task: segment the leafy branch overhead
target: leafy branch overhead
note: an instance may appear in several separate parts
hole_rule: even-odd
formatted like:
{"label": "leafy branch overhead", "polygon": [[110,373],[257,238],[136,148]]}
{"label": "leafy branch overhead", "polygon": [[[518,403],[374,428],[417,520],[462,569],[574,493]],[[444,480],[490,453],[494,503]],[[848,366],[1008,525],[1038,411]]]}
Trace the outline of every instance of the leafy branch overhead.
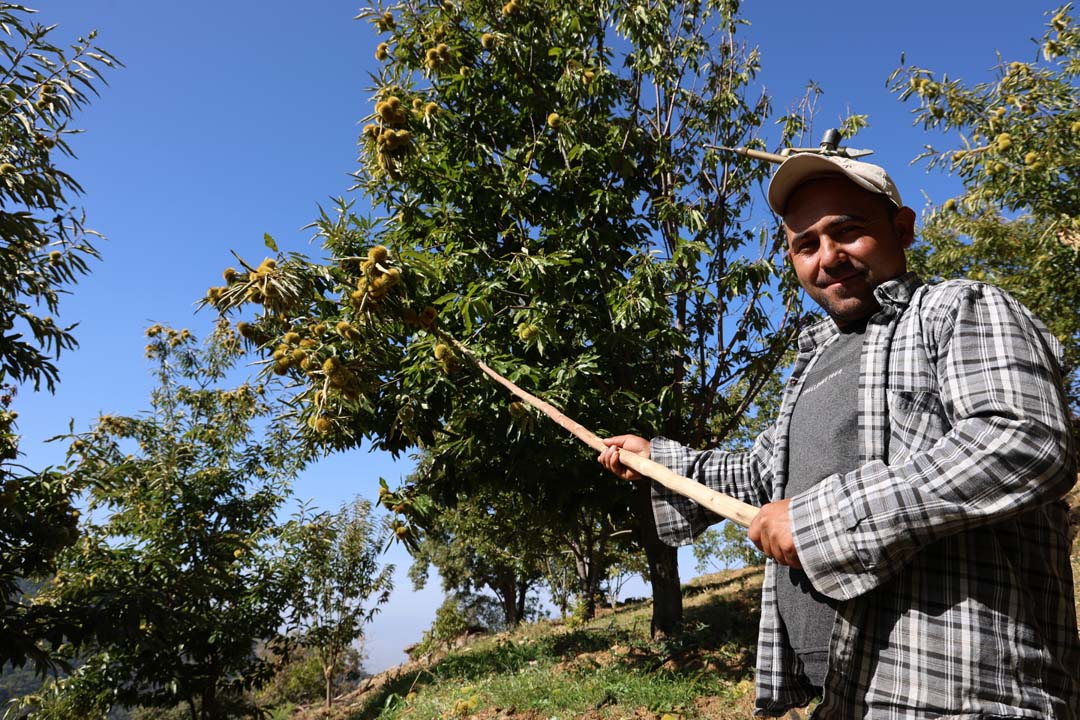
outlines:
{"label": "leafy branch overhead", "polygon": [[[0,80],[0,261],[0,281],[5,290],[0,306],[0,382],[32,382],[36,390],[43,382],[51,392],[59,376],[52,359],[76,344],[70,328],[61,326],[53,316],[59,311],[60,295],[88,270],[88,261],[99,256],[89,239],[96,234],[84,227],[82,212],[67,203],[83,190],[75,179],[57,165],[58,156],[73,157],[67,138],[78,131],[69,126],[74,116],[97,92],[95,85],[106,82],[102,71],[120,65],[113,56],[94,45],[94,31],[67,49],[52,43],[55,27],[32,23],[30,10],[14,5],[0,5],[0,22],[7,33],[0,35],[0,51],[5,56],[4,72]],[[50,315],[38,315],[42,309]]]}
{"label": "leafy branch overhead", "polygon": [[95,45],[93,31],[67,48],[56,43],[55,27],[35,22],[32,10],[4,2],[0,6],[0,143],[0,309],[0,546],[0,667],[9,661],[18,667],[29,661],[38,672],[50,669],[55,659],[39,640],[58,636],[57,618],[45,608],[34,607],[19,586],[19,578],[37,578],[53,572],[58,554],[76,540],[78,516],[72,501],[79,489],[68,473],[52,468],[36,472],[17,462],[20,453],[17,426],[17,394],[21,391],[54,390],[60,376],[55,360],[78,344],[72,326],[60,322],[61,299],[99,256],[91,241],[97,234],[85,227],[83,212],[71,204],[82,188],[62,167],[73,156],[67,140],[77,131],[70,124],[105,81],[104,72],[119,65],[115,58]]}
{"label": "leafy branch overhead", "polygon": [[[958,175],[964,190],[926,213],[913,260],[916,268],[929,277],[965,276],[990,282],[1007,289],[1044,321],[1065,347],[1070,368],[1080,365],[1080,245],[1080,92],[1080,34],[1071,3],[1049,12],[1044,34],[1035,41],[1042,58],[1038,61],[1015,61],[999,56],[992,81],[973,83],[913,65],[904,65],[894,73],[889,84],[900,99],[914,103],[914,122],[943,137],[949,146],[942,150],[929,145],[922,157],[929,167]],[[1075,370],[1068,379],[1074,404],[1080,395]]]}
{"label": "leafy branch overhead", "polygon": [[[660,428],[668,416],[704,434],[715,390],[734,389],[741,368],[763,373],[761,359],[775,353],[772,333],[783,319],[772,315],[777,244],[738,223],[766,169],[700,149],[705,142],[758,143],[751,133],[768,111],[767,99],[747,100],[758,56],[736,40],[735,3],[623,8],[619,6],[555,7],[520,1],[497,8],[470,3],[365,10],[360,15],[386,37],[375,52],[385,64],[374,89],[373,110],[361,137],[359,184],[387,215],[379,220],[358,219],[344,202],[313,224],[332,260],[323,265],[295,255],[225,274],[229,285],[209,292],[206,300],[229,312],[248,301],[265,306],[255,321],[239,326],[248,339],[272,355],[277,372],[303,371],[324,382],[296,403],[302,419],[323,429],[327,446],[355,445],[364,436],[393,451],[431,441],[447,428],[452,389],[460,399],[463,388],[438,380],[456,373],[454,358],[423,329],[435,319],[513,378],[532,379],[556,402],[578,398],[597,412],[593,392],[633,410],[631,426]],[[328,372],[314,371],[308,350],[318,347],[320,359],[369,382],[337,381],[353,391],[335,406]],[[608,356],[621,358],[617,372],[608,372]],[[298,334],[306,347],[282,341]],[[383,301],[382,290],[402,284]],[[632,45],[615,53],[619,39]]]}

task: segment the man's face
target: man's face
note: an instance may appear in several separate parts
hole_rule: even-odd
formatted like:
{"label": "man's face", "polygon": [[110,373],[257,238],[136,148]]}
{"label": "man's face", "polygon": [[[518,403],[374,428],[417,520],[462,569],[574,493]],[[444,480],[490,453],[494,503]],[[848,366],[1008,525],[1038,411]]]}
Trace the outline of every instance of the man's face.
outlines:
{"label": "man's face", "polygon": [[790,197],[783,217],[788,243],[788,253],[802,288],[842,327],[865,318],[880,309],[872,290],[878,285],[903,273],[906,269],[905,250],[914,239],[914,212],[907,207],[898,209],[890,222],[884,197],[867,191],[840,176],[812,180],[799,187]]}

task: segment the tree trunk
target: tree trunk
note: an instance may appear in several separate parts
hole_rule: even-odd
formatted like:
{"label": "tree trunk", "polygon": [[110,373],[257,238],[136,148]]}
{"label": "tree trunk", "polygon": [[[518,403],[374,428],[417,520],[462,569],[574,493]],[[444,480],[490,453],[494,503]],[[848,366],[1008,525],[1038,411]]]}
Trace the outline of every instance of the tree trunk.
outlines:
{"label": "tree trunk", "polygon": [[530,583],[525,581],[518,582],[517,613],[517,615],[519,622],[524,619],[526,607],[526,601]]}
{"label": "tree trunk", "polygon": [[507,577],[501,577],[498,581],[498,587],[492,587],[500,601],[507,626],[511,628],[517,627],[521,621],[521,614],[518,610],[517,601],[517,584],[516,579],[512,576]]}
{"label": "tree trunk", "polygon": [[219,714],[216,697],[217,687],[217,683],[220,678],[220,673],[216,656],[212,656],[208,663],[208,675],[201,699],[200,715],[205,720],[216,720]]}
{"label": "tree trunk", "polygon": [[664,637],[673,633],[681,621],[683,615],[681,586],[679,575],[677,549],[664,544],[658,535],[652,510],[650,482],[645,481],[634,484],[634,513],[638,521],[639,540],[646,553],[649,567],[653,601],[651,628],[653,638]]}
{"label": "tree trunk", "polygon": [[333,678],[333,663],[323,666],[323,671],[325,687],[325,697],[324,704],[326,708],[330,708],[332,704]]}
{"label": "tree trunk", "polygon": [[600,586],[608,567],[608,560],[606,548],[610,538],[610,531],[593,523],[593,519],[584,513],[578,518],[578,526],[565,540],[573,555],[578,592],[577,597],[585,620],[595,617]]}
{"label": "tree trunk", "polygon": [[204,720],[216,720],[217,716],[216,700],[214,696],[214,687],[208,687],[204,692],[202,697],[200,713]]}
{"label": "tree trunk", "polygon": [[594,618],[596,613],[595,592],[592,581],[593,569],[593,564],[588,557],[576,557],[575,562],[578,584],[578,607],[582,615],[581,620],[588,620]]}

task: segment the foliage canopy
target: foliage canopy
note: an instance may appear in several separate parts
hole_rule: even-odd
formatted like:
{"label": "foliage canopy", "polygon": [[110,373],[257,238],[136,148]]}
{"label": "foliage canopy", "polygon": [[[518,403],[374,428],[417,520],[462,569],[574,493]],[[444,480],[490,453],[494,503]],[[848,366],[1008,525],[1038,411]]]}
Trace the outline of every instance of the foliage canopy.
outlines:
{"label": "foliage canopy", "polygon": [[[330,260],[322,264],[291,254],[226,272],[226,286],[211,289],[205,300],[225,312],[256,303],[256,317],[240,330],[268,359],[267,368],[296,382],[295,410],[312,443],[331,450],[367,440],[394,453],[423,446],[438,469],[430,479],[461,485],[425,488],[434,498],[473,490],[476,482],[527,490],[546,483],[567,494],[558,508],[581,502],[641,529],[654,578],[678,602],[674,552],[660,546],[637,490],[604,476],[586,452],[471,371],[438,334],[447,331],[477,351],[495,370],[546,398],[598,433],[669,434],[693,444],[715,441],[710,428],[727,428],[748,406],[796,326],[795,294],[782,266],[779,234],[746,225],[765,167],[709,149],[708,145],[762,145],[755,135],[770,111],[768,99],[754,90],[759,55],[736,37],[738,2],[649,2],[466,1],[365,9],[360,16],[385,38],[375,54],[384,63],[374,82],[372,112],[363,131],[357,183],[384,216],[359,220],[343,202],[313,224]],[[466,475],[451,468],[486,464],[490,472]],[[790,120],[781,143],[801,127]]]}
{"label": "foliage canopy", "polygon": [[915,268],[928,277],[966,277],[989,282],[1008,290],[1043,320],[1065,347],[1070,370],[1069,385],[1074,410],[1080,393],[1076,368],[1080,367],[1080,85],[1080,34],[1071,3],[1049,12],[1044,34],[1036,41],[1043,60],[1033,62],[1009,61],[999,56],[993,80],[973,84],[913,65],[899,67],[889,82],[900,99],[916,102],[913,122],[945,136],[950,147],[939,149],[928,145],[923,156],[928,166],[956,174],[963,182],[963,192],[927,212],[913,260]]}
{"label": "foliage canopy", "polygon": [[52,666],[50,655],[37,642],[50,631],[54,619],[30,605],[18,586],[19,578],[40,578],[51,573],[57,553],[74,541],[76,520],[71,503],[74,487],[68,475],[50,468],[36,473],[18,463],[19,452],[14,405],[16,392],[23,387],[54,389],[60,375],[54,360],[77,344],[71,326],[62,326],[56,318],[62,296],[88,269],[88,262],[98,257],[90,239],[96,234],[84,227],[82,212],[68,203],[82,191],[76,180],[57,165],[60,158],[73,156],[66,139],[75,131],[68,125],[104,81],[103,71],[119,64],[111,55],[94,45],[94,32],[66,49],[54,43],[54,28],[33,21],[33,11],[15,4],[0,3],[0,148],[0,667],[9,662],[20,666],[29,661],[42,672]]}

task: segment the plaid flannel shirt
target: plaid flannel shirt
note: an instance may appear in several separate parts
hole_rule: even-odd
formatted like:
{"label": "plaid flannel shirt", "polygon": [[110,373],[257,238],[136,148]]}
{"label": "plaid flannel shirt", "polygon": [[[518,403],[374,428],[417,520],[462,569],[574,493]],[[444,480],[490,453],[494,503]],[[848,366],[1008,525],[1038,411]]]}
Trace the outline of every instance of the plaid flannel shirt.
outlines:
{"label": "plaid flannel shirt", "polygon": [[[1060,498],[1077,479],[1060,373],[1060,345],[1020,303],[992,286],[960,280],[927,287],[910,273],[880,285],[875,292],[882,309],[870,319],[859,372],[860,468],[829,477],[791,501],[792,531],[803,568],[819,592],[840,601],[832,633],[824,695],[814,718],[1050,718],[1076,720],[1080,714],[1080,656],[1066,534],[1067,510]],[[788,426],[806,369],[838,333],[828,318],[804,331],[776,425],[758,437],[748,452],[694,451],[660,437],[653,440],[652,457],[677,472],[757,506],[783,497],[786,480]],[[770,560],[765,569],[757,661],[757,715],[775,716],[811,701],[775,606],[776,565]],[[654,511],[661,537],[670,544],[685,544],[719,518],[654,484]]]}

